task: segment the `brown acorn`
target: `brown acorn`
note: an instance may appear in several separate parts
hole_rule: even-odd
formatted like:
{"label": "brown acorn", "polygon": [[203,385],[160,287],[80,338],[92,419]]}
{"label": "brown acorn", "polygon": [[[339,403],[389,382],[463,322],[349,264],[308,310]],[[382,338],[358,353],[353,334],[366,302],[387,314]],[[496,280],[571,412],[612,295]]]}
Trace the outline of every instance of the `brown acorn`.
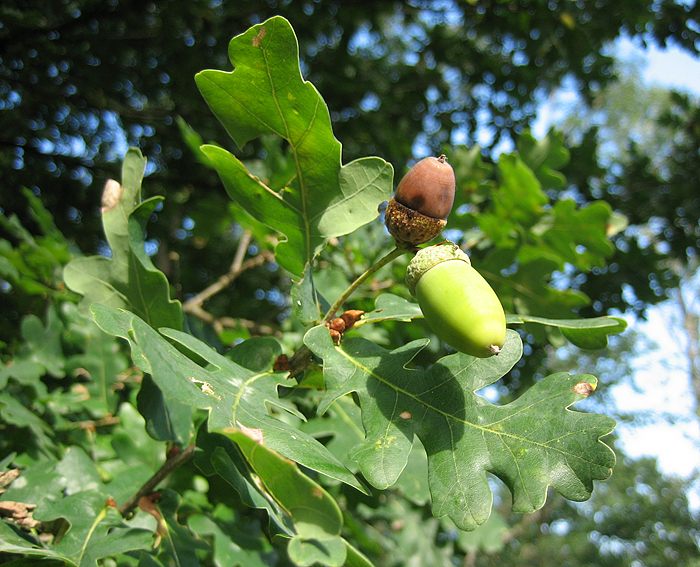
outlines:
{"label": "brown acorn", "polygon": [[455,193],[455,178],[453,168],[447,163],[445,154],[440,156],[424,158],[411,168],[399,183],[394,198],[389,202],[385,215],[385,225],[398,244],[414,246],[428,241],[438,235],[445,226],[453,204]]}

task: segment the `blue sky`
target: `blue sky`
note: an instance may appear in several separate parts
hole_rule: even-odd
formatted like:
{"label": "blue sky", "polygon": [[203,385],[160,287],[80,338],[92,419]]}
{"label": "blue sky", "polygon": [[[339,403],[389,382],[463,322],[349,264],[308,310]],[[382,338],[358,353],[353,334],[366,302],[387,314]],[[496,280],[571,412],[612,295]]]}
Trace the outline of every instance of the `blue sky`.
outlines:
{"label": "blue sky", "polygon": [[644,73],[645,82],[651,85],[658,85],[675,88],[700,95],[700,60],[675,47],[667,49],[661,49],[652,45],[646,52],[641,48],[638,42],[634,42],[627,38],[623,38],[615,43],[614,52],[619,58],[625,59],[639,56],[646,63]]}
{"label": "blue sky", "polygon": [[[647,321],[629,321],[631,325],[658,344],[658,350],[640,352],[635,362],[635,373],[631,384],[623,384],[606,393],[598,394],[611,396],[622,411],[638,413],[645,412],[658,412],[676,416],[677,420],[674,424],[661,419],[646,426],[618,425],[617,431],[627,453],[632,457],[653,456],[658,458],[660,468],[663,472],[689,477],[700,472],[700,426],[694,412],[694,402],[684,353],[686,336],[680,331],[679,314],[675,303],[667,302],[649,310]],[[634,42],[628,38],[622,38],[610,46],[610,52],[622,61],[637,60],[642,63],[643,82],[648,85],[672,88],[690,93],[700,98],[700,60],[674,47],[664,49],[654,46],[644,49],[639,42]],[[538,137],[543,137],[549,128],[563,119],[577,99],[576,93],[565,87],[542,104],[533,132]],[[690,494],[691,502],[695,509],[700,509],[700,484]]]}
{"label": "blue sky", "polygon": [[[635,391],[628,386],[621,386],[613,395],[620,406],[631,411],[655,410],[678,416],[680,422],[671,424],[661,421],[646,427],[622,428],[620,434],[627,450],[633,456],[649,455],[658,457],[662,471],[689,477],[700,470],[700,427],[694,413],[694,402],[684,353],[686,336],[678,331],[680,327],[679,314],[674,303],[668,302],[650,310],[647,321],[637,323],[637,328],[659,345],[659,350],[641,354],[637,360],[634,381],[641,390]],[[691,93],[700,98],[700,59],[694,58],[677,48],[662,49],[652,46],[645,51],[637,43],[625,38],[617,41],[613,48],[615,55],[621,59],[638,58],[643,61],[643,77],[645,83],[673,88]],[[700,486],[696,489],[691,497],[696,508],[700,506]]]}

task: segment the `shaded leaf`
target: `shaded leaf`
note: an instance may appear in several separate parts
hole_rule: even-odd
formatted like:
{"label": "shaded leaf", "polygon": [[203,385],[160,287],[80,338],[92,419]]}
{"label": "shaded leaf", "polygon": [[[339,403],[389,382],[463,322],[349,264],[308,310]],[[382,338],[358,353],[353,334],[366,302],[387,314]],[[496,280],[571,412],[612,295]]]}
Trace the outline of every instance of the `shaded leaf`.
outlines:
{"label": "shaded leaf", "polygon": [[[72,445],[60,462],[40,461],[23,471],[19,479],[2,495],[3,499],[19,501],[35,505],[34,518],[45,523],[52,522],[56,533],[51,546],[29,543],[26,549],[11,552],[59,559],[66,564],[81,567],[96,566],[99,559],[115,556],[137,549],[149,549],[152,543],[153,535],[151,531],[128,526],[116,509],[106,504],[110,494],[109,485],[103,484],[94,463],[82,449]],[[17,545],[17,540],[5,540],[4,535],[0,530],[0,552],[12,550],[6,544]]]}
{"label": "shaded leaf", "polygon": [[[207,536],[213,538],[213,559],[215,567],[264,567],[270,564],[264,555],[270,552],[269,546],[263,538],[259,525],[251,525],[249,530],[241,526],[242,520],[236,519],[235,523],[222,524],[211,517],[200,515],[193,515],[188,520],[188,525],[192,531],[201,537]],[[254,528],[257,532],[259,537],[255,538],[250,533],[246,534],[245,531],[252,531]]]}
{"label": "shaded leaf", "polygon": [[271,369],[256,372],[235,364],[192,336],[172,329],[161,329],[163,334],[200,359],[208,363],[207,367],[201,366],[183,354],[137,316],[125,311],[95,304],[92,309],[96,321],[104,331],[127,340],[131,346],[133,362],[151,376],[158,387],[173,401],[189,407],[208,410],[208,429],[212,432],[223,432],[241,427],[260,430],[266,445],[288,458],[360,489],[359,483],[325,447],[306,434],[268,414],[266,403],[284,408],[278,399],[276,389],[285,380],[280,373],[274,373]]}
{"label": "shaded leaf", "polygon": [[462,529],[473,529],[489,517],[492,497],[487,480],[487,471],[502,479],[513,495],[513,509],[518,512],[532,511],[544,505],[548,486],[552,486],[568,499],[583,500],[590,496],[594,479],[607,479],[614,463],[614,453],[599,439],[612,431],[615,422],[608,417],[569,411],[569,406],[590,394],[598,382],[590,375],[574,376],[563,373],[548,376],[510,404],[497,406],[476,395],[476,391],[497,381],[521,358],[522,346],[517,333],[508,330],[507,340],[500,356],[480,359],[460,353],[445,357],[426,370],[409,369],[410,362],[428,343],[423,339],[390,352],[363,339],[346,339],[340,347],[333,344],[324,328],[316,326],[305,335],[305,343],[324,363],[324,375],[328,391],[319,411],[325,410],[335,398],[353,391],[359,396],[367,439],[353,453],[365,477],[377,488],[385,488],[394,484],[406,464],[414,434],[418,435],[427,452],[433,513],[438,517],[447,515]]}
{"label": "shaded leaf", "polygon": [[55,450],[55,446],[52,437],[53,432],[48,423],[47,423],[24,405],[7,393],[0,393],[0,416],[4,422],[20,428],[28,428],[36,439],[39,446],[45,451],[51,452]]}
{"label": "shaded leaf", "polygon": [[[117,397],[115,386],[118,376],[127,366],[127,360],[120,351],[119,345],[115,339],[100,330],[91,319],[74,308],[69,331],[80,337],[81,341],[82,352],[67,359],[66,364],[68,371],[80,369],[86,372],[89,380],[86,384],[90,395],[89,403],[91,411],[101,415],[114,413],[116,409]],[[87,401],[84,406],[88,405]]]}
{"label": "shaded leaf", "polygon": [[290,297],[292,304],[292,309],[296,319],[305,325],[311,325],[317,323],[321,318],[321,312],[318,293],[314,283],[313,273],[310,265],[307,265],[304,271],[303,278],[294,284],[290,291]]}
{"label": "shaded leaf", "polygon": [[197,438],[197,445],[202,451],[196,455],[196,464],[204,474],[209,476],[217,474],[236,491],[242,503],[246,506],[266,511],[277,532],[291,536],[293,532],[293,527],[289,518],[274,499],[270,497],[252,477],[251,470],[237,445],[230,439],[224,435],[207,433],[202,427]]}
{"label": "shaded leaf", "polygon": [[316,416],[301,424],[300,429],[318,439],[331,438],[325,442],[326,447],[350,470],[354,472],[358,470],[357,463],[350,456],[352,448],[364,439],[364,433],[362,427],[360,409],[349,396],[344,396],[335,400],[323,416]]}
{"label": "shaded leaf", "polygon": [[299,471],[295,464],[285,459],[260,443],[255,433],[248,430],[229,432],[229,436],[240,447],[246,459],[266,489],[292,520],[295,534],[287,545],[290,559],[300,566],[312,565],[317,562],[327,565],[342,565],[345,559],[346,549],[340,534],[343,522],[341,511],[336,502],[321,486]]}
{"label": "shaded leaf", "polygon": [[235,363],[250,370],[257,371],[263,371],[272,367],[277,357],[281,352],[281,347],[279,342],[273,337],[253,337],[240,343],[226,353],[227,358],[231,359]]}
{"label": "shaded leaf", "polygon": [[159,492],[160,497],[148,512],[155,516],[158,522],[157,532],[159,537],[158,553],[157,557],[167,565],[188,566],[196,566],[200,564],[196,554],[196,550],[208,549],[207,543],[196,537],[194,533],[186,526],[179,523],[177,519],[177,511],[180,505],[180,496],[172,490],[166,489]]}
{"label": "shaded leaf", "polygon": [[67,563],[80,567],[97,566],[99,559],[116,556],[129,551],[151,548],[153,537],[152,532],[143,529],[127,527],[118,511],[105,505],[105,495],[99,492],[83,491],[38,507],[33,517],[44,522],[60,519],[64,519],[68,524],[67,530],[60,540],[53,546],[53,550],[59,553]]}
{"label": "shaded leaf", "polygon": [[[27,535],[21,533],[4,522],[0,521],[0,553],[16,554],[21,556],[38,557],[62,560],[63,556],[60,553],[45,547],[38,541],[29,539]],[[24,565],[30,565],[27,561]]]}
{"label": "shaded leaf", "polygon": [[21,331],[24,342],[18,356],[19,360],[30,361],[43,367],[43,372],[59,378],[64,376],[64,364],[65,358],[61,342],[61,336],[64,327],[52,305],[47,311],[46,318],[46,325],[44,326],[39,318],[34,315],[28,315],[22,319]]}
{"label": "shaded leaf", "polygon": [[192,420],[193,411],[191,406],[178,400],[168,392],[160,389],[151,376],[146,375],[143,379],[137,397],[137,406],[140,413],[144,416],[146,423],[146,429],[152,438],[162,441],[172,441],[182,445],[187,443],[193,432]]}
{"label": "shaded leaf", "polygon": [[529,166],[545,189],[553,188],[562,189],[566,183],[566,177],[559,171],[569,163],[570,154],[564,143],[564,135],[551,129],[542,140],[537,140],[528,132],[521,133],[517,141],[517,149],[524,162]]}

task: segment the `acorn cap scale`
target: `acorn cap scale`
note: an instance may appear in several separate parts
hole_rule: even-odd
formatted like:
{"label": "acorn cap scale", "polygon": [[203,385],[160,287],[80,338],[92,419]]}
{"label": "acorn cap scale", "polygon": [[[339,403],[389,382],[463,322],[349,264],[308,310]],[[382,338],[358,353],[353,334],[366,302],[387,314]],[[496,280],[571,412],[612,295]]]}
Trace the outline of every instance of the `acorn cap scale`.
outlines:
{"label": "acorn cap scale", "polygon": [[391,199],[388,204],[385,214],[385,223],[389,232],[399,244],[412,246],[426,242],[437,236],[443,229],[446,225],[446,220],[427,216],[405,206],[393,199]]}
{"label": "acorn cap scale", "polygon": [[468,255],[455,244],[450,241],[444,244],[426,247],[418,251],[407,267],[405,279],[408,288],[411,294],[415,296],[415,288],[422,275],[438,264],[446,261],[457,260],[465,262],[469,265],[472,265]]}

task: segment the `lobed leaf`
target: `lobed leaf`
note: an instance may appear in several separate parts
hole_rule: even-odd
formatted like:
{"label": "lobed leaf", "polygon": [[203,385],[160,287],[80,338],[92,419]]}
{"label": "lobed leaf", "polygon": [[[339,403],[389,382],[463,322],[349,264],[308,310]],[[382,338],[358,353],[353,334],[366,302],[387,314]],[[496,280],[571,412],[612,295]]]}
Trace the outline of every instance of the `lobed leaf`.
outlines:
{"label": "lobed leaf", "polygon": [[102,218],[104,231],[111,250],[111,258],[96,256],[77,258],[71,261],[64,269],[64,278],[67,286],[83,296],[83,304],[87,306],[98,303],[129,309],[154,327],[165,326],[182,329],[183,318],[180,303],[169,298],[169,283],[164,274],[156,269],[145,250],[145,224],[157,205],[163,200],[157,196],[141,203],[141,186],[146,161],[139,150],[132,148],[127,153],[123,161],[121,189],[104,198]]}
{"label": "lobed leaf", "polygon": [[14,553],[60,560],[63,564],[79,567],[96,567],[102,558],[115,557],[127,552],[142,549],[150,549],[154,534],[149,530],[127,525],[115,507],[107,504],[108,497],[114,496],[111,484],[103,484],[96,465],[80,447],[71,446],[60,462],[40,461],[21,473],[22,482],[14,482],[1,498],[36,505],[32,518],[45,523],[45,528],[53,526],[55,536],[50,546],[34,540],[28,536],[21,537],[5,524],[0,523],[0,552]]}
{"label": "lobed leaf", "polygon": [[[107,333],[124,338],[129,342],[134,363],[150,376],[169,401],[186,407],[208,410],[208,431],[225,433],[242,428],[259,431],[264,444],[273,450],[309,468],[356,487],[362,491],[361,486],[350,472],[322,445],[296,428],[270,416],[266,404],[289,410],[277,397],[277,388],[284,380],[281,373],[275,373],[270,369],[255,371],[243,367],[228,359],[191,335],[172,329],[161,329],[162,336],[133,313],[97,304],[92,307],[93,315],[98,325]],[[188,358],[181,350],[204,362],[204,367]],[[176,342],[178,349],[167,341],[164,336]],[[262,346],[267,352],[268,346]]]}
{"label": "lobed leaf", "polygon": [[489,517],[492,497],[486,473],[491,473],[502,479],[512,493],[514,512],[528,512],[542,507],[549,485],[569,499],[582,501],[591,495],[593,480],[608,478],[615,460],[614,453],[599,439],[612,431],[615,422],[608,417],[571,411],[569,407],[575,402],[586,397],[596,388],[597,380],[589,375],[573,376],[563,373],[548,376],[515,401],[503,406],[495,405],[476,395],[476,391],[495,382],[521,358],[522,344],[516,332],[510,331],[500,356],[480,359],[460,353],[443,358],[426,370],[409,368],[411,361],[428,343],[424,340],[415,341],[391,352],[363,339],[348,339],[336,347],[323,327],[315,327],[306,334],[305,343],[323,362],[327,393],[318,411],[325,411],[336,398],[354,391],[359,396],[366,438],[353,452],[362,472],[376,488],[387,488],[395,483],[406,464],[414,436],[418,435],[428,454],[429,476],[433,513],[438,517],[447,515],[462,529],[474,529]]}
{"label": "lobed leaf", "polygon": [[341,145],[333,134],[328,108],[315,87],[303,79],[299,66],[299,47],[293,30],[287,19],[274,17],[233,38],[229,45],[229,57],[234,66],[233,72],[206,70],[196,74],[197,86],[211,109],[239,147],[253,139],[270,133],[283,139],[289,146],[294,165],[293,175],[281,190],[275,190],[264,180],[254,175],[235,156],[219,146],[205,145],[201,150],[219,174],[229,195],[257,220],[282,233],[287,238],[276,249],[278,263],[297,276],[301,276],[305,265],[311,261],[327,238],[347,234],[377,217],[377,205],[387,199],[392,191],[393,168],[383,160],[375,157],[356,160],[346,165],[341,165]]}

